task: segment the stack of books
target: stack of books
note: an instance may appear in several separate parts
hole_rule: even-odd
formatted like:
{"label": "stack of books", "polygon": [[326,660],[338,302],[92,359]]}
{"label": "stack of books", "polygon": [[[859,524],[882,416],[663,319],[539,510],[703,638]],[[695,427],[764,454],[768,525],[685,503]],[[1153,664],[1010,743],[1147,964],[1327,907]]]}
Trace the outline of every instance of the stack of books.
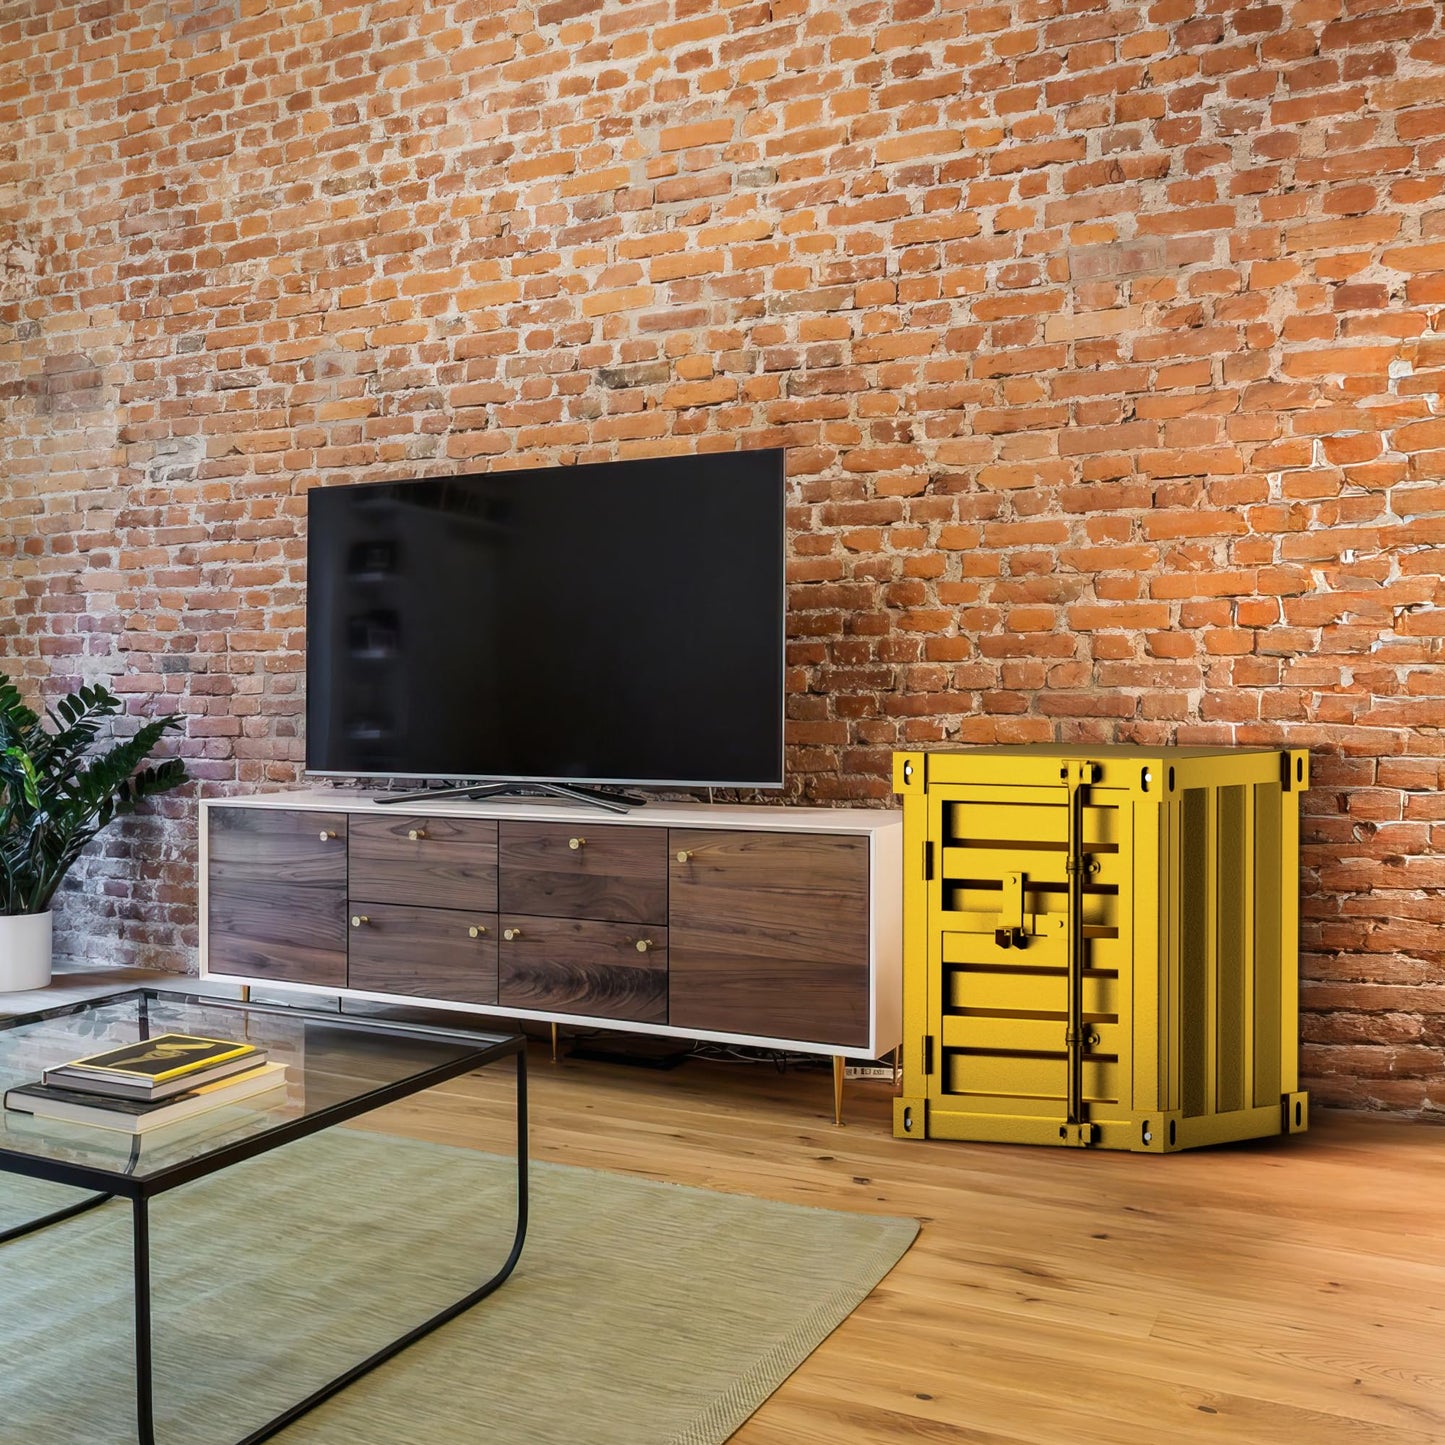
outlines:
{"label": "stack of books", "polygon": [[224,1105],[249,1099],[285,1085],[285,1065],[267,1062],[266,1050],[243,1042],[175,1033],[168,1033],[44,1070],[40,1081],[10,1089],[4,1095],[4,1108],[46,1119],[87,1124],[137,1135]]}

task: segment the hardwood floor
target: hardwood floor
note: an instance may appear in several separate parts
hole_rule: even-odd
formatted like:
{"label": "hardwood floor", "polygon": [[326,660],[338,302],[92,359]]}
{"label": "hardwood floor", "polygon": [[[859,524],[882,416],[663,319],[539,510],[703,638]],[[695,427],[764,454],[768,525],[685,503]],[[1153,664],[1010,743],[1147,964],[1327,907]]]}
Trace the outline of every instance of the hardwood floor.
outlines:
{"label": "hardwood floor", "polygon": [[[831,1078],[826,1072],[776,1073],[770,1065],[690,1061],[673,1073],[565,1060],[538,1045],[530,1054],[535,1158],[840,1209],[912,1215],[923,1221],[918,1241],[886,1280],[733,1437],[737,1445],[868,1445],[888,1441],[1002,1445],[1187,1445],[1204,1441],[1243,1445],[1441,1445],[1445,1440],[1445,1130],[1426,1124],[1317,1111],[1308,1135],[1161,1157],[892,1139],[888,1085],[849,1082],[844,1128],[831,1124]],[[379,1113],[377,1127],[453,1143],[486,1143],[489,1083],[483,1074]]]}
{"label": "hardwood floor", "polygon": [[[1164,1157],[892,1139],[889,1086],[849,1082],[843,1128],[832,1126],[831,1073],[691,1060],[674,1072],[551,1058],[545,1043],[530,1054],[534,1158],[827,1207],[913,1216],[923,1221],[919,1239],[882,1284],[733,1437],[735,1445],[1065,1445],[1445,1445],[1445,1128],[1315,1109],[1309,1134]],[[380,1129],[469,1146],[508,1148],[509,1083],[486,1071],[369,1116]],[[7,995],[16,1013],[163,977],[70,972],[40,996]]]}

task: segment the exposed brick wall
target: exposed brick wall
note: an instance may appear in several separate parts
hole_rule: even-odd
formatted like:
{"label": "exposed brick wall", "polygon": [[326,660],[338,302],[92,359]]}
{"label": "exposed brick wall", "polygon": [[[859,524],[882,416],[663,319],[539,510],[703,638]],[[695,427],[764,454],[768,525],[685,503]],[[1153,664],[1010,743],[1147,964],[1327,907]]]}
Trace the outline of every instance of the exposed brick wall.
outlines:
{"label": "exposed brick wall", "polygon": [[[773,443],[791,447],[790,770],[797,797],[884,802],[893,745],[1057,738],[1307,745],[1315,758],[1305,826],[1306,1070],[1318,1098],[1411,1110],[1445,1107],[1443,542],[1444,538],[1445,16],[1434,0],[1001,0],[469,1],[0,4],[0,632],[7,668],[52,689],[85,675],[185,712],[192,767],[210,788],[293,781],[300,761],[303,494],[309,486],[434,471]],[[121,936],[107,957],[186,965],[196,942],[193,801],[173,800],[99,853],[63,905],[65,948]]]}

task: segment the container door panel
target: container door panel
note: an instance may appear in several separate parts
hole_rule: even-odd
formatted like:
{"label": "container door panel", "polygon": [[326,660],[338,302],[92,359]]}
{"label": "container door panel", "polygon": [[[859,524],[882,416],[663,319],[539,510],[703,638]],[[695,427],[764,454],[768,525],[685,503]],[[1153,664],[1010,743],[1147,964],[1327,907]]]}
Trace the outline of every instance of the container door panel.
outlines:
{"label": "container door panel", "polygon": [[[1064,1118],[1068,1090],[1069,903],[1067,791],[1063,789],[1018,789],[1023,799],[1010,803],[975,798],[968,789],[940,789],[932,822],[942,846],[934,884],[937,953],[929,973],[937,982],[936,1013],[939,1064],[930,1080],[929,1109],[962,1114],[1020,1114]],[[1121,937],[1119,899],[1129,877],[1132,822],[1127,805],[1101,799],[1084,810],[1084,848],[1088,869],[1083,887],[1084,953],[1081,977],[1085,1030],[1090,1040],[1083,1067],[1083,1099],[1103,1117],[1118,1103],[1125,1088],[1119,1060],[1129,1050],[1120,1024],[1121,972],[1127,975],[1127,939]]]}

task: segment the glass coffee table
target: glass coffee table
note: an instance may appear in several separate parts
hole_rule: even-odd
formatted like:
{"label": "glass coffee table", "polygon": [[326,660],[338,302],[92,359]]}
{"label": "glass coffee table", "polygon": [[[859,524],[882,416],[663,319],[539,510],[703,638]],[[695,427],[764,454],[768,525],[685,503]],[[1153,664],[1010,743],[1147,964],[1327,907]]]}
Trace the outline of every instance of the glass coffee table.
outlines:
{"label": "glass coffee table", "polygon": [[512,1246],[500,1268],[480,1285],[244,1436],[238,1445],[250,1445],[268,1438],[369,1371],[491,1294],[510,1275],[522,1251],[527,1227],[527,1108],[524,1036],[472,1033],[408,1023],[217,999],[145,988],[0,1022],[0,1090],[36,1081],[44,1068],[169,1031],[246,1040],[267,1049],[269,1061],[286,1064],[285,1087],[135,1136],[89,1124],[66,1123],[0,1110],[0,1170],[90,1191],[88,1198],[0,1233],[0,1245],[118,1199],[131,1201],[134,1275],[136,1416],[140,1445],[154,1445],[149,1202],[160,1194],[500,1060],[516,1060],[516,1213]]}

